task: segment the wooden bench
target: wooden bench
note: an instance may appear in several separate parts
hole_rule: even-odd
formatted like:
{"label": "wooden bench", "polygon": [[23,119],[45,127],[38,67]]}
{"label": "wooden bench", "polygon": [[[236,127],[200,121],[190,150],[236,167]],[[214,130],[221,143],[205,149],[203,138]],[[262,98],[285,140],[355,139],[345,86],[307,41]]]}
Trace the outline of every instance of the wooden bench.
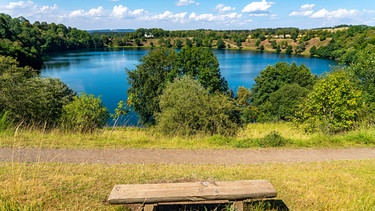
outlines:
{"label": "wooden bench", "polygon": [[216,203],[233,203],[237,210],[243,210],[243,200],[254,199],[273,198],[277,196],[277,192],[268,180],[243,180],[241,181],[206,182],[169,183],[151,184],[139,184],[115,185],[107,200],[109,204],[142,204],[141,206],[146,210],[155,210],[157,205],[170,204],[186,204],[197,203],[201,204]]}

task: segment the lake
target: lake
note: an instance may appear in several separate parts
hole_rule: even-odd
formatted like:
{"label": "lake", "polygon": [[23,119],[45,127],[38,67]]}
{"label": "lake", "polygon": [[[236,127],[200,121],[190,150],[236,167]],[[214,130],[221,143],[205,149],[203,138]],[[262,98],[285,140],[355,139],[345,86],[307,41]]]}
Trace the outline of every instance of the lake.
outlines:
{"label": "lake", "polygon": [[[118,48],[114,49],[104,49],[92,51],[78,51],[62,53],[50,55],[49,61],[45,62],[40,75],[61,79],[64,82],[77,93],[85,92],[97,96],[101,96],[102,101],[112,114],[113,113],[118,101],[127,99],[126,92],[129,86],[125,69],[133,70],[138,63],[141,57],[148,53],[149,49],[143,49]],[[273,65],[279,62],[286,62],[290,63],[294,62],[299,65],[304,64],[311,69],[314,74],[321,74],[330,70],[330,66],[338,65],[335,61],[323,59],[273,53],[235,50],[220,50],[212,49],[213,53],[218,57],[222,76],[228,81],[229,86],[235,93],[240,85],[250,88],[254,82],[254,78],[268,65]],[[133,112],[126,120],[123,120],[123,124],[136,125],[138,118]]]}

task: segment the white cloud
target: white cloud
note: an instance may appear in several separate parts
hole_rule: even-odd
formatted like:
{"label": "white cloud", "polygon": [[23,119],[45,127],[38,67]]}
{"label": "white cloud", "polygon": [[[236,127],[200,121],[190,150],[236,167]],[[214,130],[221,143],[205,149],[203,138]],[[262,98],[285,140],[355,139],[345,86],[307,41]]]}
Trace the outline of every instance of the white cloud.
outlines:
{"label": "white cloud", "polygon": [[179,6],[186,6],[192,4],[200,5],[199,4],[199,3],[194,0],[178,0],[180,1],[176,2],[176,5]]}
{"label": "white cloud", "polygon": [[217,22],[221,22],[221,21],[225,23],[227,21],[237,19],[243,16],[242,15],[234,12],[229,14],[222,14],[218,15],[210,14],[199,14],[199,15],[194,12],[189,15],[189,19],[195,21],[200,21]]}
{"label": "white cloud", "polygon": [[306,5],[302,5],[299,10],[291,12],[289,15],[290,16],[308,16],[312,14],[313,14],[314,11],[313,10],[315,6],[315,4],[304,4]]}
{"label": "white cloud", "polygon": [[49,14],[58,9],[57,5],[55,4],[51,6],[47,5],[39,6],[32,1],[19,1],[17,2],[9,2],[8,4],[4,5],[0,5],[0,12],[10,14],[8,15],[15,16],[32,16],[42,14]]}
{"label": "white cloud", "polygon": [[128,12],[130,10],[126,7],[122,5],[115,5],[113,8],[112,12],[112,16],[116,17],[117,18],[123,18]]}
{"label": "white cloud", "polygon": [[268,8],[269,10],[275,2],[268,2],[265,0],[260,1],[262,2],[253,2],[245,6],[242,11],[244,13],[249,13],[249,15],[254,16],[265,16],[269,14]]}
{"label": "white cloud", "polygon": [[142,16],[145,12],[145,10],[143,9],[136,9],[132,11],[128,7],[121,5],[115,5],[113,8],[112,13],[110,14],[112,17],[119,18],[123,18],[127,17],[128,18],[132,18]]}
{"label": "white cloud", "polygon": [[223,4],[219,4],[214,8],[220,12],[224,13],[225,12],[231,11],[236,9],[235,7],[227,6],[226,6]]}
{"label": "white cloud", "polygon": [[315,6],[315,4],[306,4],[301,6],[301,10],[313,10]]}
{"label": "white cloud", "polygon": [[313,18],[321,18],[336,19],[349,18],[358,16],[362,13],[360,11],[356,10],[339,9],[334,11],[329,11],[326,9],[322,9],[317,12],[311,15],[310,17]]}
{"label": "white cloud", "polygon": [[177,22],[181,23],[185,23],[186,22],[186,18],[187,12],[179,13],[176,14],[170,11],[165,11],[164,13],[151,16],[145,16],[141,17],[141,19],[151,21],[160,21],[162,20],[175,23]]}
{"label": "white cloud", "polygon": [[74,18],[77,17],[98,17],[103,16],[107,13],[102,6],[97,7],[99,8],[94,8],[90,9],[87,13],[85,10],[76,10],[69,13],[68,17]]}

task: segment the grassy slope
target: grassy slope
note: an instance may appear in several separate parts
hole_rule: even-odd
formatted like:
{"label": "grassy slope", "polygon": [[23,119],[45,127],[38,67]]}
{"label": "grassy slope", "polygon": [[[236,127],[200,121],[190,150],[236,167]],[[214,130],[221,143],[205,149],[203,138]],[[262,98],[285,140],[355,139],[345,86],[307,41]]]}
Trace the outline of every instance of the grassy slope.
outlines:
{"label": "grassy slope", "polygon": [[267,146],[261,142],[268,141],[263,138],[275,131],[279,134],[286,145],[284,147],[294,148],[301,147],[314,147],[318,148],[325,147],[370,147],[375,146],[375,128],[355,131],[344,134],[339,134],[330,136],[319,134],[306,134],[302,131],[284,123],[269,123],[265,124],[251,124],[239,131],[236,137],[208,136],[182,137],[169,137],[157,134],[150,129],[134,128],[117,128],[112,134],[110,128],[105,130],[90,134],[64,133],[57,131],[53,131],[44,133],[39,131],[31,130],[19,130],[15,133],[12,131],[0,134],[0,147],[21,147],[44,148],[142,148],[201,149],[221,149],[262,147]]}
{"label": "grassy slope", "polygon": [[280,164],[239,165],[112,165],[63,164],[49,163],[22,164],[16,163],[0,163],[0,210],[14,210],[18,208],[24,210],[115,210],[120,208],[116,206],[103,205],[102,201],[107,197],[114,184],[148,183],[190,181],[213,180],[217,181],[222,180],[265,179],[269,179],[278,192],[278,197],[292,210],[372,210],[375,206],[375,199],[372,194],[375,187],[374,173],[375,159],[366,161],[343,161],[312,163]]}
{"label": "grassy slope", "polygon": [[[0,210],[115,210],[122,207],[103,205],[102,202],[115,184],[147,183],[162,182],[191,181],[210,179],[217,180],[269,179],[279,192],[278,198],[283,200],[291,210],[371,210],[375,205],[373,194],[375,187],[374,173],[375,165],[375,159],[365,161],[348,161],[284,164],[238,165],[169,165],[165,164],[151,165],[106,165],[39,163],[0,163]],[[369,129],[332,136],[325,136],[318,134],[307,134],[286,124],[269,124],[252,124],[240,131],[236,137],[228,138],[219,136],[173,137],[166,137],[157,134],[148,129],[132,128],[118,128],[111,134],[110,129],[91,134],[69,134],[56,131],[45,133],[33,130],[26,130],[10,131],[0,134],[0,147],[70,148],[179,148],[190,149],[215,148],[220,149],[240,147],[259,147],[258,141],[270,133],[275,131],[288,141],[286,147],[375,147],[375,129]]]}

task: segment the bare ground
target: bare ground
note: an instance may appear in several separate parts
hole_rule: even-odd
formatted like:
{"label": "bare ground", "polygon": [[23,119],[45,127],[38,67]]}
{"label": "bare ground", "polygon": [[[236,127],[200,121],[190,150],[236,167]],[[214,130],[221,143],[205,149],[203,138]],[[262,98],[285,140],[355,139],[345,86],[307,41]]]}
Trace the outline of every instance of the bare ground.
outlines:
{"label": "bare ground", "polygon": [[0,162],[44,162],[81,163],[94,164],[98,163],[105,164],[198,164],[248,164],[271,163],[317,162],[339,160],[352,160],[375,159],[375,148],[357,148],[335,149],[257,149],[235,150],[183,150],[161,149],[100,149],[96,150],[90,149],[78,149],[74,150],[68,149],[39,149],[17,148],[0,148]]}

